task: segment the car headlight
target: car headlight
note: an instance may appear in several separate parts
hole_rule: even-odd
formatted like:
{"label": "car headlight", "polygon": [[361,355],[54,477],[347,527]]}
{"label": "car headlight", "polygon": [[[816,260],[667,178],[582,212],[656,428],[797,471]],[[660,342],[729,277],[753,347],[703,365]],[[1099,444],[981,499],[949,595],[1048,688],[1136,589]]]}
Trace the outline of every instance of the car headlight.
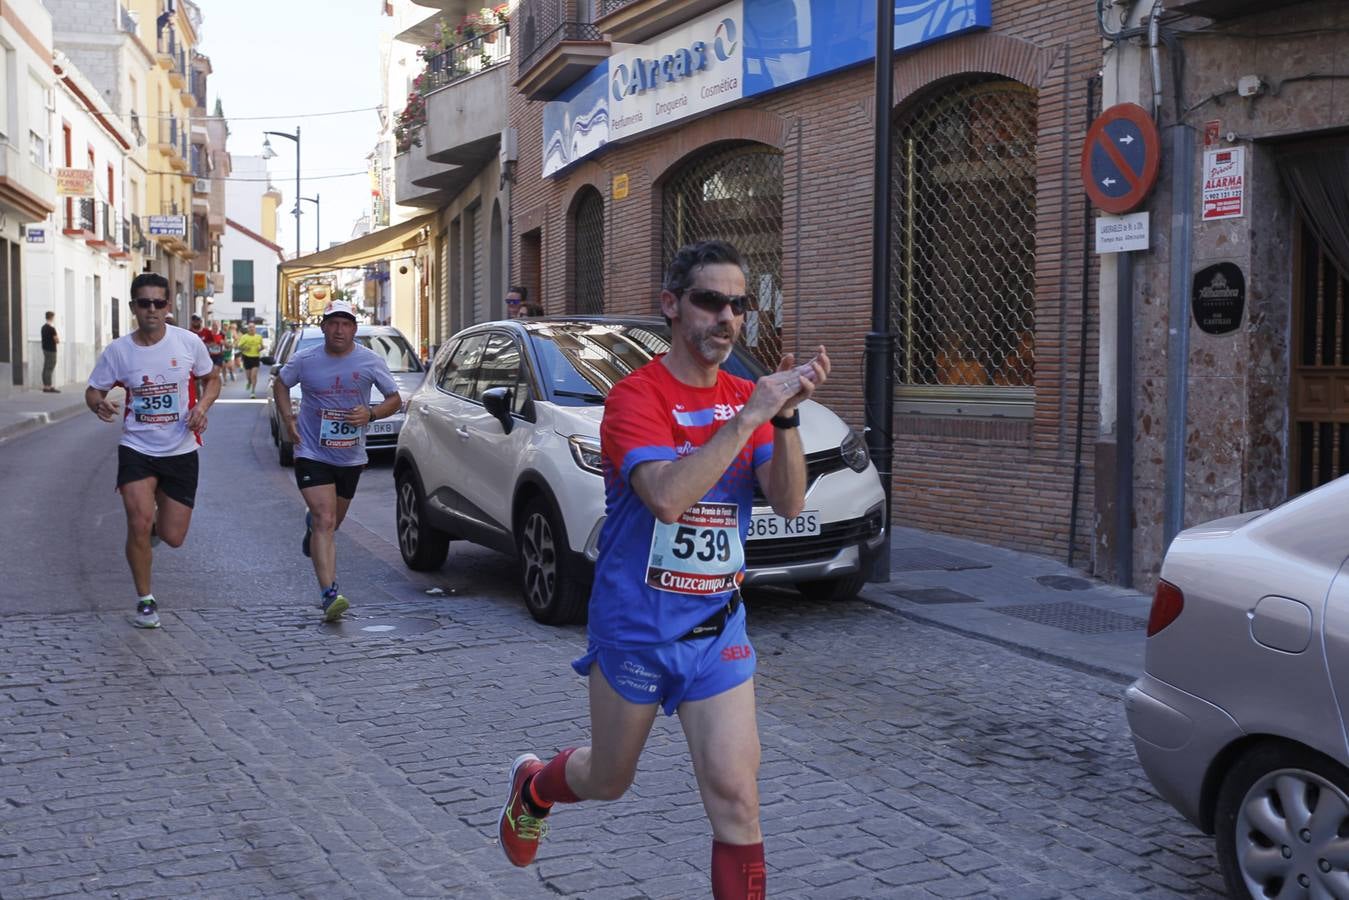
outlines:
{"label": "car headlight", "polygon": [[574,435],[568,438],[569,446],[574,460],[578,466],[584,470],[602,475],[602,455],[598,441],[588,437]]}
{"label": "car headlight", "polygon": [[853,470],[860,473],[865,471],[870,461],[868,449],[862,435],[853,429],[849,429],[849,433],[840,446],[840,453],[846,465]]}

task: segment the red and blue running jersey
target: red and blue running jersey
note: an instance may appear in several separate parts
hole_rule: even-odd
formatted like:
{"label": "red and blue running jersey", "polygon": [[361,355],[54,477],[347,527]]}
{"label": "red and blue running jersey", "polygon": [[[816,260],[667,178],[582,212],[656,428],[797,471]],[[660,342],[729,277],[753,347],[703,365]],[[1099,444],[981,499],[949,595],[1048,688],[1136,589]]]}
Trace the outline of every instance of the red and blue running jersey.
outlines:
{"label": "red and blue running jersey", "polygon": [[609,393],[601,426],[601,448],[606,494],[606,518],[601,531],[595,579],[589,607],[589,636],[594,643],[617,648],[632,648],[675,641],[724,606],[743,576],[744,542],[751,522],[756,467],[772,458],[773,434],[770,423],[758,428],[717,483],[676,524],[660,523],[630,485],[631,472],[639,464],[652,461],[675,461],[698,450],[745,405],[754,383],[719,370],[716,386],[702,389],[679,382],[658,358],[622,379]]}

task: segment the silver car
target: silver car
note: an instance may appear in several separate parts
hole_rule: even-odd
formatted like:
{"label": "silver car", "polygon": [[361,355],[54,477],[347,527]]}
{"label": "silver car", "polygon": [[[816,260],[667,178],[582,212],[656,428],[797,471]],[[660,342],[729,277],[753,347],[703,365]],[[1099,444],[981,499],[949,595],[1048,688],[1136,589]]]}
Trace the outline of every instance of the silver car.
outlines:
{"label": "silver car", "polygon": [[1126,691],[1126,708],[1140,762],[1158,792],[1196,826],[1216,836],[1217,856],[1232,898],[1349,898],[1349,741],[1346,737],[1346,705],[1349,701],[1349,475],[1272,509],[1219,520],[1180,533],[1167,552],[1148,623],[1146,673]]}
{"label": "silver car", "polygon": [[[406,406],[406,400],[420,384],[424,376],[424,368],[404,335],[396,327],[361,324],[357,327],[356,342],[379,353],[386,361]],[[262,357],[262,362],[271,367],[265,393],[271,434],[278,451],[278,461],[282,467],[293,465],[293,446],[286,438],[274,400],[273,384],[280,369],[297,351],[323,343],[324,337],[318,325],[305,325],[281,336],[272,354]],[[368,425],[364,444],[367,451],[390,450],[395,448],[404,420],[404,414],[401,408],[396,414]],[[297,385],[291,389],[291,403],[297,413],[301,403],[301,388]],[[378,388],[372,388],[371,401],[376,404],[384,398]]]}

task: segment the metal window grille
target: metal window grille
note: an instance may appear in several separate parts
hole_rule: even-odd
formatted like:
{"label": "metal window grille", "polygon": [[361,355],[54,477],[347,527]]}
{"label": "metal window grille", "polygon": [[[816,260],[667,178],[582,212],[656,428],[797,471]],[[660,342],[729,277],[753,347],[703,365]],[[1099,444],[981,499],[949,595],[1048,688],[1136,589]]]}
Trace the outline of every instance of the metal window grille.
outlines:
{"label": "metal window grille", "polygon": [[700,240],[722,239],[736,246],[748,264],[747,290],[755,299],[755,307],[747,312],[741,340],[764,365],[775,367],[782,351],[781,331],[784,321],[781,272],[782,264],[782,156],[777,150],[759,145],[739,145],[709,151],[691,161],[669,181],[664,193],[664,222],[663,259],[667,267],[678,247]]}
{"label": "metal window grille", "polygon": [[604,314],[604,207],[603,198],[597,190],[589,189],[583,192],[576,205],[574,214],[573,297],[576,312],[582,314]]}
{"label": "metal window grille", "polygon": [[892,212],[892,329],[898,337],[895,375],[898,392],[909,398],[939,400],[952,397],[1028,403],[1033,399],[1034,373],[1037,98],[1033,90],[1006,80],[983,80],[947,90],[893,127]]}
{"label": "metal window grille", "polygon": [[520,55],[517,74],[524,75],[562,41],[597,41],[601,39],[601,34],[585,15],[585,11],[574,7],[572,0],[523,0],[515,15],[515,21],[524,23],[521,30]]}
{"label": "metal window grille", "polygon": [[1349,410],[1336,401],[1349,393],[1349,280],[1323,250],[1305,221],[1301,226],[1300,277],[1293,332],[1292,457],[1295,491],[1307,491],[1349,473]]}

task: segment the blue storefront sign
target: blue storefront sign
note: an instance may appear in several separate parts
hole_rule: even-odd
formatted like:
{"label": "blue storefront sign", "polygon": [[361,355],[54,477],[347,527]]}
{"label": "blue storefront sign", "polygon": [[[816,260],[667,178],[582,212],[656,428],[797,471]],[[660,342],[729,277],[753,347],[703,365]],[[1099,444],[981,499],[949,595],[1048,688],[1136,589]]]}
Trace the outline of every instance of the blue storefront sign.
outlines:
{"label": "blue storefront sign", "polygon": [[[543,173],[547,177],[594,153],[607,144],[680,119],[859,65],[873,59],[875,40],[875,4],[869,0],[735,0],[644,44],[624,46],[544,108]],[[895,52],[911,50],[934,41],[991,25],[991,0],[895,0]]]}

